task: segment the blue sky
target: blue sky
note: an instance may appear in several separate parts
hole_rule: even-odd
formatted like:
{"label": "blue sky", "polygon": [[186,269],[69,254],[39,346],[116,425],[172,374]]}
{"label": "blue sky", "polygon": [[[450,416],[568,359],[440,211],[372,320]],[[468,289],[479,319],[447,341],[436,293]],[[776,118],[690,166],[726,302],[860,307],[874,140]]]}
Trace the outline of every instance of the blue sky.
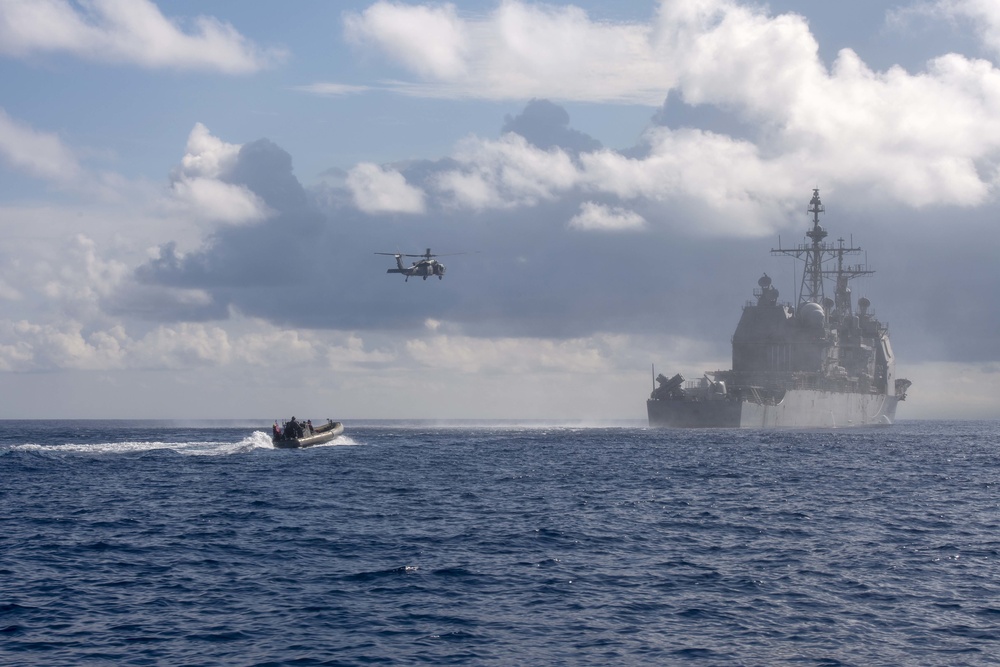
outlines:
{"label": "blue sky", "polygon": [[[749,3],[738,0],[665,0],[661,2],[299,2],[293,3],[0,0],[0,392],[0,417],[275,417],[292,413],[347,418],[643,418],[651,365],[690,376],[729,366],[729,341],[742,305],[765,270],[790,299],[796,267],[768,254],[778,239],[799,241],[812,188],[821,187],[831,233],[854,236],[879,274],[857,286],[890,324],[901,372],[915,383],[899,417],[996,418],[1000,412],[1000,323],[992,297],[1000,281],[995,255],[1000,140],[1000,9],[980,0]],[[376,252],[427,249],[450,254],[446,279],[403,283]]]}

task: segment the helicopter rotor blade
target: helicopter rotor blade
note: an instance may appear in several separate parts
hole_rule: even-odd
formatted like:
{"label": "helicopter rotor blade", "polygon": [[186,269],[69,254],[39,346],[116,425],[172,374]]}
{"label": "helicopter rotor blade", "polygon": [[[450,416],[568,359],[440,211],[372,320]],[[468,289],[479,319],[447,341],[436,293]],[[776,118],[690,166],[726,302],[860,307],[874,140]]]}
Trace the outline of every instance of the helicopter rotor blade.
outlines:
{"label": "helicopter rotor blade", "polygon": [[375,255],[383,255],[407,257],[416,257],[428,259],[436,257],[454,256],[468,254],[477,254],[481,251],[465,251],[467,252],[447,253],[430,253],[428,252],[416,254],[406,253],[400,253],[376,252]]}

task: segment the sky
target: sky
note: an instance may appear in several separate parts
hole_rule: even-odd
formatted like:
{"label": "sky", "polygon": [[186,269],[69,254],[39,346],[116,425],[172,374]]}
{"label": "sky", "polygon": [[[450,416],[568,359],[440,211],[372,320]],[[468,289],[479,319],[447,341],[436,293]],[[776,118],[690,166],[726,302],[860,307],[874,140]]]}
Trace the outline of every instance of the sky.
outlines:
{"label": "sky", "polygon": [[[793,301],[802,265],[769,250],[804,241],[812,188],[820,188],[829,233],[861,247],[874,274],[853,284],[890,328],[899,375],[914,382],[899,419],[1000,419],[1000,225],[1000,5],[990,0],[844,0],[840,2],[705,0],[389,2],[300,0],[294,3],[223,0],[0,0],[0,419],[107,418],[561,419],[580,420],[644,419],[653,371],[692,377],[731,366],[731,335],[762,273],[772,276],[783,300]],[[444,280],[402,280],[384,252],[422,253],[429,247],[448,266]]]}

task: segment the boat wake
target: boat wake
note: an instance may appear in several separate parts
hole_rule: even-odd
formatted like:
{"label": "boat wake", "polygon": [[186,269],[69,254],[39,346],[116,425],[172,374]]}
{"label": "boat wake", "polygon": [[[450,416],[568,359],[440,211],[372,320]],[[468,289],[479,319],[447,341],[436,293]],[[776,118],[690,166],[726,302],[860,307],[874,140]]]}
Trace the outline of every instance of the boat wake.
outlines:
{"label": "boat wake", "polygon": [[[214,440],[197,440],[173,442],[155,440],[145,441],[137,440],[114,442],[45,444],[27,443],[12,446],[5,451],[14,452],[29,452],[38,454],[63,456],[76,454],[90,455],[140,454],[145,452],[168,451],[187,456],[223,456],[248,453],[258,450],[275,450],[269,433],[262,431],[255,431],[238,442]],[[359,444],[347,435],[339,435],[330,442],[310,447],[352,446]]]}
{"label": "boat wake", "polygon": [[[312,445],[304,449],[315,449],[323,447],[350,446],[358,445],[358,443],[348,436],[344,435],[340,435],[329,441],[329,442]],[[268,446],[278,450],[271,444],[268,438]]]}
{"label": "boat wake", "polygon": [[169,450],[183,455],[200,456],[221,456],[247,453],[260,449],[273,449],[269,435],[262,431],[256,431],[249,436],[238,442],[210,441],[167,442],[155,441],[131,441],[81,444],[69,443],[57,445],[45,445],[28,443],[11,447],[15,451],[35,452],[50,454],[128,454],[162,450]]}

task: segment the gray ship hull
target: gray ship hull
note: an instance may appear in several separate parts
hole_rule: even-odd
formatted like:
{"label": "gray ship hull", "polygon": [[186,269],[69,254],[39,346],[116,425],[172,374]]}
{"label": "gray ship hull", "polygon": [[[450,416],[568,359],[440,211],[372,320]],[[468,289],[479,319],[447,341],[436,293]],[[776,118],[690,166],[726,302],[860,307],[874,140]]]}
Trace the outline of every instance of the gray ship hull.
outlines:
{"label": "gray ship hull", "polygon": [[707,400],[663,400],[651,399],[647,401],[649,427],[684,428],[841,428],[890,425],[894,422],[898,397],[893,395],[822,391],[818,390],[788,390],[780,402],[770,405],[731,398],[722,398]]}

